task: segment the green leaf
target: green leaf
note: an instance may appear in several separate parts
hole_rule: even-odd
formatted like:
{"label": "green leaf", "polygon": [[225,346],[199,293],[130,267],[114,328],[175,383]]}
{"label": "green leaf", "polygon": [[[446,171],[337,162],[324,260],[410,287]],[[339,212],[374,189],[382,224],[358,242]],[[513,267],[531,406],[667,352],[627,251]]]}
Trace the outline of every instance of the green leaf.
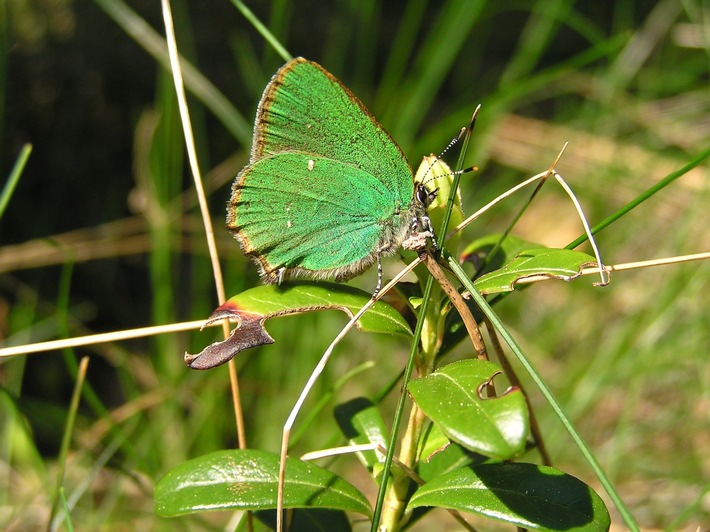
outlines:
{"label": "green leaf", "polygon": [[451,441],[441,430],[438,426],[432,423],[428,426],[424,436],[417,466],[417,472],[422,479],[426,481],[468,465],[475,461],[479,463],[487,458],[470,452],[459,445]]}
{"label": "green leaf", "polygon": [[[264,324],[267,319],[306,312],[325,310],[340,310],[352,318],[371,298],[371,294],[346,285],[323,282],[302,281],[287,283],[283,285],[263,285],[245,291],[231,298],[215,310],[208,320],[206,324],[225,319],[236,321],[240,324],[226,340],[212,344],[196,355],[186,354],[185,361],[192,369],[210,369],[226,362],[245,349],[273,343],[273,339],[265,329]],[[411,337],[411,330],[405,319],[393,307],[379,300],[376,304],[355,323],[362,332],[380,333]]]}
{"label": "green leaf", "polygon": [[[155,513],[167,517],[203,511],[232,509],[253,510],[276,508],[279,461],[279,456],[275,453],[249,449],[218,451],[186,462],[170,471],[156,484],[154,496]],[[370,516],[371,507],[363,494],[346,481],[326,470],[294,458],[287,458],[284,508],[314,507],[353,511]]]}
{"label": "green leaf", "polygon": [[558,279],[568,281],[580,276],[583,268],[598,265],[592,256],[581,252],[563,249],[538,248],[521,252],[517,257],[502,268],[479,277],[473,284],[482,295],[513,291],[517,282],[524,280],[530,281],[534,279]]}
{"label": "green leaf", "polygon": [[508,389],[504,394],[494,398],[484,397],[483,387],[502,371],[492,362],[477,360],[464,360],[447,365],[426,377],[409,382],[408,388],[414,400],[441,430],[453,441],[472,451],[498,459],[508,459],[524,451],[529,428],[528,410],[523,394],[515,387]]}
{"label": "green leaf", "polygon": [[513,235],[508,235],[503,241],[495,253],[491,256],[490,254],[500,241],[502,234],[498,233],[493,233],[475,240],[468,245],[461,254],[460,258],[461,262],[471,262],[476,270],[485,260],[485,266],[482,271],[483,274],[496,270],[512,260],[520,253],[530,249],[541,248],[545,246],[525,240]]}
{"label": "green leaf", "polygon": [[473,513],[529,529],[577,531],[607,531],[610,526],[610,517],[602,499],[588,486],[576,478],[554,468],[525,463],[506,463],[502,464],[486,464],[459,469],[447,475],[439,477],[419,488],[410,500],[408,508],[412,509],[424,506],[435,506]]}
{"label": "green leaf", "polygon": [[[351,444],[355,445],[364,444],[379,444],[385,449],[389,440],[387,427],[378,409],[370,400],[360,397],[339,405],[335,409],[335,416],[341,430]],[[385,457],[382,453],[371,451],[358,452],[357,455],[361,462],[372,472],[375,465],[384,462]]]}
{"label": "green leaf", "polygon": [[[317,509],[308,509],[303,508],[293,510],[288,519],[288,532],[350,532],[352,529],[350,522],[345,512],[337,510]],[[255,532],[276,530],[276,511],[270,510],[263,510],[254,513],[257,520],[256,524],[261,525],[255,528]]]}

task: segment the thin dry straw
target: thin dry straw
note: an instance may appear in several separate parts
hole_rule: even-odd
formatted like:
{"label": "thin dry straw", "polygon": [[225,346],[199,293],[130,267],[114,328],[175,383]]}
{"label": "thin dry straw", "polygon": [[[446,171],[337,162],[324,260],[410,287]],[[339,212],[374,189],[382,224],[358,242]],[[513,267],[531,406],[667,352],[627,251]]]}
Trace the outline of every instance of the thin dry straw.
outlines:
{"label": "thin dry straw", "polygon": [[198,330],[204,326],[204,320],[184,322],[165,325],[146,327],[113,332],[96,334],[44,342],[0,348],[0,358],[19,355],[24,355],[42,352],[113,342],[189,330]]}
{"label": "thin dry straw", "polygon": [[[208,205],[205,194],[196,154],[190,119],[182,77],[179,57],[170,7],[169,0],[162,0],[162,4],[171,69],[176,90],[187,151],[205,230],[205,234],[212,266],[218,301],[222,302],[226,300],[221,269]],[[246,438],[242,410],[239,395],[238,379],[234,362],[230,360],[228,364],[239,444],[240,448],[246,448]],[[229,336],[229,322],[224,321],[223,326],[224,338]]]}
{"label": "thin dry straw", "polygon": [[[168,333],[201,329],[205,324],[203,319],[198,321],[185,322],[105,333],[45,342],[0,348],[0,358],[25,354],[30,354],[55,350],[119,341]],[[710,251],[694,254],[611,265],[604,265],[605,272],[623,271],[702,260],[710,260]],[[532,276],[517,280],[516,284],[526,284],[536,282],[554,280],[548,276]],[[599,274],[599,267],[592,267],[581,270],[580,275]],[[414,266],[419,265],[420,259],[415,259]]]}

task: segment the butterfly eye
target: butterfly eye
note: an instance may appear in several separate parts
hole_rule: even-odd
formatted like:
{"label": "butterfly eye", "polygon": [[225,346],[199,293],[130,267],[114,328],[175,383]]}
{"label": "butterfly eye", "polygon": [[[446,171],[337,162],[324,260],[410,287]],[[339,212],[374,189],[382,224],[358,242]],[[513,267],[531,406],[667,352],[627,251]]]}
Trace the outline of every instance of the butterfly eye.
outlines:
{"label": "butterfly eye", "polygon": [[417,200],[425,206],[428,207],[434,200],[437,196],[439,188],[437,188],[432,191],[428,191],[424,185],[420,184],[417,187],[416,194]]}

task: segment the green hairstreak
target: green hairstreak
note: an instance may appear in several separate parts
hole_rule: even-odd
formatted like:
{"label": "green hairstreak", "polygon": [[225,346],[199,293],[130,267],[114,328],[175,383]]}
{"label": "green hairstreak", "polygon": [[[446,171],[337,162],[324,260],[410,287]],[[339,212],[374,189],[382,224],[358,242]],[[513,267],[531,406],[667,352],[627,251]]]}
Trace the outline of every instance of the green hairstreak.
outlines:
{"label": "green hairstreak", "polygon": [[378,263],[378,291],[381,284],[380,257],[392,254],[401,247],[417,247],[434,235],[425,209],[435,195],[420,184],[415,184],[412,171],[401,149],[358,99],[339,80],[316,63],[297,57],[281,67],[266,86],[257,110],[249,164],[235,178],[228,207],[227,226],[239,242],[244,253],[256,259],[264,282],[279,283],[286,278],[304,276],[319,279],[347,280],[361,273],[374,263]]}

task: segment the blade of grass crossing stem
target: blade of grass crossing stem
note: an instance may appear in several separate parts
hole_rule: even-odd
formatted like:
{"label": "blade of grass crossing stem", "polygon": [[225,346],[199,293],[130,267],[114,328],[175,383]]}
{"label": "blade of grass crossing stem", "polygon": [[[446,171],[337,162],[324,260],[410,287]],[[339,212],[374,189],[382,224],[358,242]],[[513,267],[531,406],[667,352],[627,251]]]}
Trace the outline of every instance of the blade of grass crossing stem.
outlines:
{"label": "blade of grass crossing stem", "polygon": [[[422,303],[420,307],[409,357],[402,381],[401,393],[396,408],[392,426],[391,434],[383,467],[383,477],[380,484],[371,527],[371,532],[376,532],[381,518],[382,508],[388,489],[388,475],[393,462],[395,447],[407,397],[406,386],[412,375],[417,351],[424,324],[424,317],[427,313],[434,281],[433,277],[429,276],[426,283]],[[445,235],[450,218],[456,193],[461,176],[460,172],[455,172],[450,194],[447,203],[447,207],[439,234]],[[457,168],[461,168],[480,107],[480,104],[473,112],[461,149]]]}
{"label": "blade of grass crossing stem", "polygon": [[64,514],[66,524],[68,532],[74,532],[75,529],[71,520],[70,507],[66,497],[66,493],[63,486],[59,488],[59,494],[60,500]]}
{"label": "blade of grass crossing stem", "polygon": [[[665,177],[658,183],[645,191],[616,212],[591,228],[591,233],[596,234],[648,199],[680,177],[687,173],[692,169],[696,167],[710,156],[710,147],[709,147],[681,168]],[[587,240],[587,235],[583,234],[565,247],[571,250]]]}
{"label": "blade of grass crossing stem", "polygon": [[371,526],[371,532],[377,532],[389,481],[389,472],[392,466],[398,431],[402,419],[407,396],[406,390],[406,386],[412,375],[420,337],[422,333],[424,321],[421,317],[426,315],[430,302],[430,297],[433,287],[434,279],[429,275],[425,288],[421,305],[419,311],[420,318],[417,321],[411,346],[410,353],[406,368],[403,377],[400,396],[398,401],[393,420],[390,438],[388,444],[386,457],[383,466],[383,476],[381,480]]}
{"label": "blade of grass crossing stem", "polygon": [[607,493],[614,503],[629,529],[639,531],[638,525],[593,454],[591,450],[564,412],[561,406],[534,367],[524,354],[522,350],[512,336],[508,333],[503,324],[483,296],[478,293],[464,271],[455,258],[449,255],[446,259],[449,266],[460,281],[469,292],[476,303],[508,345],[519,361],[538,387],[594,472]]}
{"label": "blade of grass crossing stem", "polygon": [[417,265],[419,261],[414,261],[397,274],[381,291],[358,311],[341,330],[328,347],[313,370],[306,384],[303,388],[283,427],[279,466],[279,478],[277,490],[277,532],[283,530],[283,512],[285,484],[285,469],[291,430],[303,404],[328,361],[335,347],[354,326],[363,314],[372,307],[376,301],[390,290],[408,273]]}

